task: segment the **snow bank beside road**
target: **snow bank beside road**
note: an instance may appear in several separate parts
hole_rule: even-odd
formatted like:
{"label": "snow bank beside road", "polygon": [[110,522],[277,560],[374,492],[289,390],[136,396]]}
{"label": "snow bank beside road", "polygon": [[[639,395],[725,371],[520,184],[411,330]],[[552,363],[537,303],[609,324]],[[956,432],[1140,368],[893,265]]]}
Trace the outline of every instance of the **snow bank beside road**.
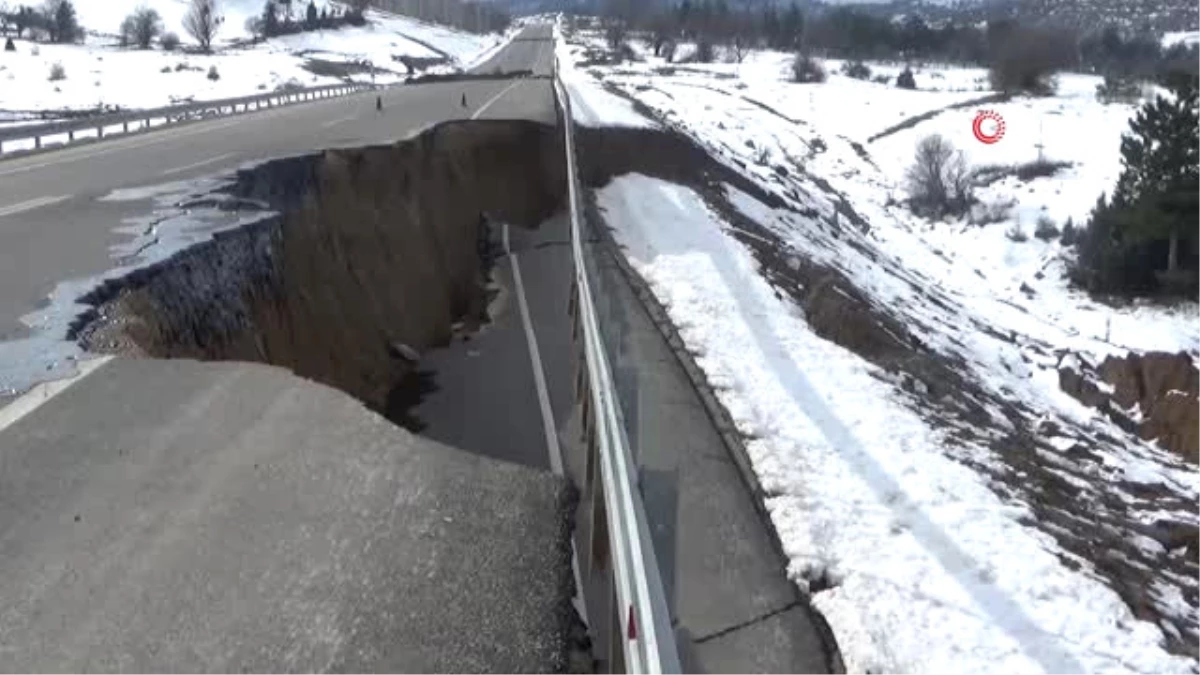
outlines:
{"label": "snow bank beside road", "polygon": [[1086,574],[1063,567],[1052,540],[1016,522],[1028,512],[998,499],[978,475],[944,455],[946,439],[893,399],[892,391],[858,356],[817,337],[790,303],[780,300],[759,273],[757,262],[690,189],[642,176],[628,174],[598,191],[598,204],[635,269],[647,280],[742,432],[769,500],[768,505],[797,579],[820,579],[832,588],[814,588],[813,603],[830,622],[851,672],[1190,672],[1192,661],[1166,654],[1155,626],[1137,619],[1115,593]]}
{"label": "snow bank beside road", "polygon": [[555,25],[556,58],[559,76],[566,87],[572,103],[573,120],[577,123],[588,127],[613,126],[639,128],[657,128],[657,124],[636,111],[630,100],[607,91],[599,81],[576,68],[575,61],[578,57],[578,49],[565,41]]}
{"label": "snow bank beside road", "polygon": [[[780,56],[762,53],[741,64],[668,66],[656,60],[576,66],[596,86],[620,92],[788,205],[774,210],[746,194],[728,189],[728,203],[766,230],[770,240],[738,231],[721,244],[652,239],[674,222],[695,220],[698,231],[727,228],[689,190],[658,185],[604,190],[610,214],[645,226],[624,239],[631,251],[643,251],[641,273],[658,277],[657,292],[744,434],[797,579],[812,586],[852,668],[889,671],[1196,670],[1197,584],[1193,554],[1161,533],[1163,526],[1194,536],[1200,476],[1181,458],[1126,432],[1060,390],[1057,363],[1067,350],[1097,359],[1129,349],[1200,350],[1194,302],[1175,309],[1103,306],[1067,287],[1058,241],[1010,241],[1004,230],[1049,204],[1054,218],[1090,204],[1116,169],[1115,150],[1131,106],[1099,106],[1092,90],[1097,78],[1064,77],[1059,97],[1007,103],[1020,132],[1011,131],[996,163],[1036,158],[1039,135],[1023,115],[1061,115],[1046,125],[1047,152],[1080,150],[1089,164],[1023,184],[999,181],[981,192],[987,198],[1013,197],[1018,206],[997,224],[929,223],[903,207],[903,173],[917,140],[926,133],[968,131],[973,108],[927,116],[872,145],[866,140],[901,121],[988,93],[959,89],[974,75],[948,72],[934,92],[909,92],[834,75],[824,86],[788,83]],[[819,294],[823,274],[842,279],[876,314],[895,321],[897,340],[917,345],[888,359],[861,348],[863,359],[813,335],[838,333],[828,323],[859,320],[852,305],[833,302],[825,317],[818,298],[810,326],[800,307]],[[737,239],[754,249],[763,270],[744,260],[741,275],[708,273],[716,252],[730,247],[748,257]],[[568,52],[580,60],[600,54],[599,37]],[[778,284],[777,295],[762,295],[763,276]]]}

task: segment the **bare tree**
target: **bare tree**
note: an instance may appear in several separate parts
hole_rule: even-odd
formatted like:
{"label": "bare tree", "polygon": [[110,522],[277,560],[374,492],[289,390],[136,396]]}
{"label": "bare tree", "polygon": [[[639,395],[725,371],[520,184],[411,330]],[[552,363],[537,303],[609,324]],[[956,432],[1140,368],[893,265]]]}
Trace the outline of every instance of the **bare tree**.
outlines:
{"label": "bare tree", "polygon": [[742,63],[747,55],[757,46],[758,38],[753,17],[747,11],[731,15],[727,20],[729,24],[726,30],[728,31],[730,48],[737,63]]}
{"label": "bare tree", "polygon": [[956,150],[950,142],[941,135],[933,134],[922,139],[917,146],[915,161],[906,174],[911,205],[917,213],[934,217],[962,214],[970,205],[971,199],[972,175],[963,153]]}
{"label": "bare tree", "polygon": [[1051,95],[1055,91],[1054,73],[1071,67],[1075,62],[1074,40],[1067,38],[1065,33],[1046,29],[1033,29],[1016,27],[993,40],[993,60],[989,74],[992,87],[996,90],[1007,93],[1023,92],[1038,95]]}
{"label": "bare tree", "polygon": [[217,0],[191,0],[189,10],[184,19],[184,27],[188,34],[199,43],[201,50],[205,52],[211,52],[211,45],[222,21],[217,8]]}
{"label": "bare tree", "polygon": [[44,23],[52,43],[71,43],[81,40],[84,34],[83,28],[79,23],[74,5],[71,0],[47,0],[44,11]]}
{"label": "bare tree", "polygon": [[163,32],[163,23],[160,16],[156,10],[145,6],[141,6],[125,19],[121,26],[121,41],[124,46],[136,45],[139,49],[148,49],[155,38]]}

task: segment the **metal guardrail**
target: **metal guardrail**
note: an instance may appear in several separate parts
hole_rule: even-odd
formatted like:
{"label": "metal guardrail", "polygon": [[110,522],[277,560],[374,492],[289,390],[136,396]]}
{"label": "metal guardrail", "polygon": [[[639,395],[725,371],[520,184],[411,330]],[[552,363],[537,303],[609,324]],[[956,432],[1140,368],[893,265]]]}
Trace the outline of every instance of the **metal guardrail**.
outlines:
{"label": "metal guardrail", "polygon": [[313,88],[286,90],[235,98],[196,102],[158,108],[103,114],[76,119],[39,124],[0,128],[0,155],[6,154],[5,143],[34,140],[34,149],[41,149],[45,138],[66,134],[68,143],[75,141],[77,132],[95,130],[97,138],[104,138],[106,129],[121,126],[121,133],[130,133],[132,124],[138,125],[132,132],[152,128],[151,120],[161,119],[165,122],[155,128],[204,117],[236,114],[241,112],[339,96],[375,88],[369,84],[340,84]]}
{"label": "metal guardrail", "polygon": [[[611,368],[601,341],[601,334],[584,257],[570,96],[559,75],[555,60],[554,87],[563,121],[567,166],[569,210],[574,267],[572,306],[577,340],[581,338],[584,370],[580,387],[586,443],[585,499],[595,500],[591,514],[603,514],[605,528],[591,527],[588,537],[607,537],[604,546],[612,564],[598,571],[612,577],[605,579],[615,597],[610,616],[589,616],[590,622],[608,621],[613,628],[609,646],[614,652],[620,642],[621,666],[629,673],[681,673],[678,650],[640,491],[637,470],[619,408]],[[590,565],[584,574],[597,572]],[[594,541],[588,551],[597,550]]]}

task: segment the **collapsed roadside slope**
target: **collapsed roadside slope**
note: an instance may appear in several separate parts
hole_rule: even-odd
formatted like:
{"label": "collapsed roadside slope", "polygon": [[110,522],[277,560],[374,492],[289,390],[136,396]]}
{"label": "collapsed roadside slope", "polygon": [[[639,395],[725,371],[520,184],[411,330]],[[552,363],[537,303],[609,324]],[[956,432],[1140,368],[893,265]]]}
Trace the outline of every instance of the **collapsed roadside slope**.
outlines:
{"label": "collapsed roadside slope", "polygon": [[[885,671],[960,669],[997,672],[1121,669],[1188,672],[1196,669],[1197,488],[1194,467],[1069,398],[1057,387],[1064,336],[978,288],[955,285],[953,264],[933,253],[920,238],[887,228],[890,220],[841,186],[861,181],[872,165],[863,147],[795,120],[782,125],[777,110],[705,97],[662,96],[664,78],[653,87],[617,82],[632,99],[654,100],[654,109],[614,96],[583,72],[565,72],[578,105],[577,122],[682,129],[692,138],[645,130],[581,132],[581,161],[599,156],[606,167],[590,176],[598,203],[634,265],[654,289],[744,436],[797,581],[831,622],[850,670]],[[855,169],[824,176],[813,157],[827,152]],[[921,269],[910,267],[911,252],[924,248]],[[1066,345],[1110,348],[1076,336]],[[560,49],[560,62],[569,66],[573,53]]]}

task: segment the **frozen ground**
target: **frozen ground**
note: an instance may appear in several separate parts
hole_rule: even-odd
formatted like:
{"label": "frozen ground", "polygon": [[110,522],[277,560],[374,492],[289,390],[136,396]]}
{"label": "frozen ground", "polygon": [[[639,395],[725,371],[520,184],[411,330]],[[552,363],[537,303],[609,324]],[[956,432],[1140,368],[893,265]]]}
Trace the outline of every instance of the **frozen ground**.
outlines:
{"label": "frozen ground", "polygon": [[[286,85],[317,86],[340,83],[348,77],[357,81],[371,81],[369,70],[359,66],[344,74],[318,68],[319,75],[304,66],[315,59],[325,66],[368,61],[378,68],[376,82],[386,84],[403,80],[409,72],[396,58],[407,57],[461,66],[500,41],[499,35],[479,36],[390,14],[369,11],[367,27],[316,31],[280,37],[255,45],[229,45],[229,40],[246,38],[236,13],[243,3],[222,3],[227,17],[214,55],[119,48],[112,34],[135,3],[126,1],[84,0],[78,3],[81,22],[91,33],[83,45],[55,45],[16,40],[17,52],[0,52],[0,122],[18,120],[32,112],[48,110],[90,110],[109,107],[132,108],[158,107],[178,102],[244,96]],[[178,27],[187,3],[176,0],[157,0],[151,3],[164,17],[164,23],[187,41],[186,34]],[[66,79],[52,82],[49,78],[53,64],[62,64]],[[215,68],[220,79],[209,79],[209,69]]]}
{"label": "frozen ground", "polygon": [[[577,121],[599,126],[607,115],[627,127],[632,106],[605,89],[619,91],[788,204],[776,209],[727,186],[723,200],[763,228],[780,258],[808,261],[843,275],[880,311],[895,318],[931,352],[939,354],[970,386],[935,399],[919,382],[906,381],[815,335],[801,310],[789,298],[808,289],[773,287],[763,279],[761,251],[747,250],[757,236],[736,229],[712,207],[711,196],[642,176],[621,177],[599,192],[598,201],[636,268],[647,278],[745,436],[797,583],[814,586],[813,603],[829,619],[852,672],[1196,672],[1195,658],[1168,654],[1166,638],[1194,647],[1197,619],[1195,566],[1147,535],[1151,524],[1166,521],[1196,524],[1196,469],[1155,445],[1137,440],[1059,390],[1056,366],[1066,350],[1093,356],[1156,348],[1200,353],[1196,306],[1110,308],[1071,291],[1063,277],[1063,249],[1056,240],[1015,242],[1004,234],[1020,226],[1030,236],[1037,216],[1078,223],[1119,172],[1118,141],[1134,108],[1100,105],[1094,98],[1095,77],[1063,76],[1058,97],[987,104],[1008,121],[1007,136],[995,146],[982,146],[970,134],[977,106],[947,111],[870,142],[870,138],[918,115],[989,95],[979,69],[919,69],[917,93],[834,75],[823,86],[787,83],[788,55],[760,53],[743,64],[668,66],[658,61],[567,69],[573,96],[587,99]],[[1024,163],[1038,156],[1073,163],[1061,173],[1023,183],[1007,178],[980,191],[985,202],[1015,200],[1008,216],[988,226],[923,221],[902,208],[904,171],[920,137],[935,131],[951,139],[976,165]],[[958,397],[979,405],[985,421],[944,414]],[[599,41],[559,48],[563,64],[585,61]],[[1118,590],[1155,608],[1136,617]]]}

